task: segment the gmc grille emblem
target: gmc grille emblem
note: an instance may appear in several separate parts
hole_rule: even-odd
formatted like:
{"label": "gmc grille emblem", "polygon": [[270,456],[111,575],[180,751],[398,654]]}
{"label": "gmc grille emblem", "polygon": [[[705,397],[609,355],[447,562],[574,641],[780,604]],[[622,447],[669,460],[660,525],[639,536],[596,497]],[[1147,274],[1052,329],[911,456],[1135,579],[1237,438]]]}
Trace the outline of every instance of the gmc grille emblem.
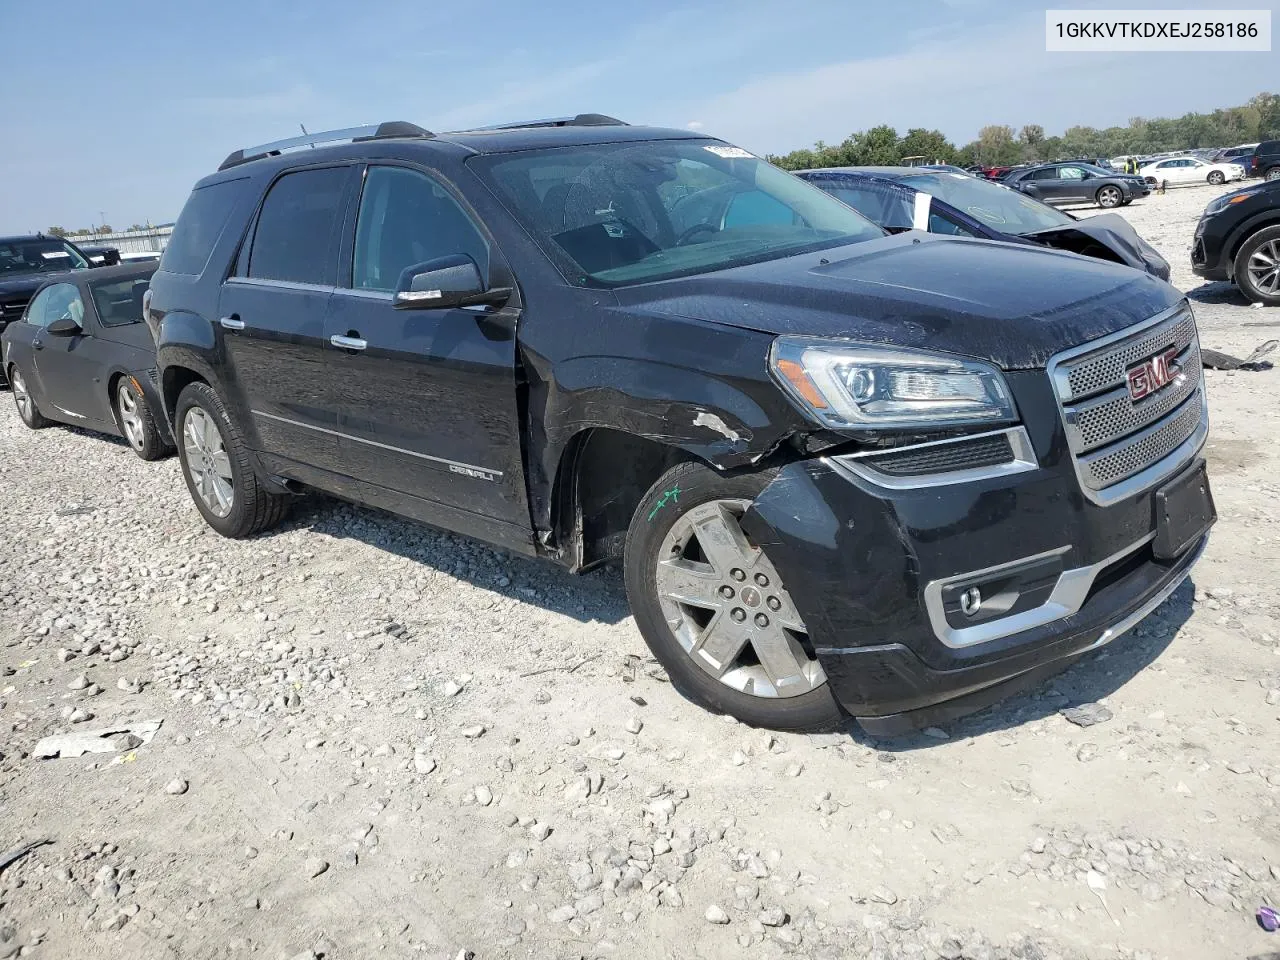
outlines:
{"label": "gmc grille emblem", "polygon": [[1128,390],[1131,401],[1137,402],[1159,390],[1177,377],[1182,372],[1176,363],[1177,349],[1171,347],[1165,351],[1149,358],[1129,369],[1126,374]]}

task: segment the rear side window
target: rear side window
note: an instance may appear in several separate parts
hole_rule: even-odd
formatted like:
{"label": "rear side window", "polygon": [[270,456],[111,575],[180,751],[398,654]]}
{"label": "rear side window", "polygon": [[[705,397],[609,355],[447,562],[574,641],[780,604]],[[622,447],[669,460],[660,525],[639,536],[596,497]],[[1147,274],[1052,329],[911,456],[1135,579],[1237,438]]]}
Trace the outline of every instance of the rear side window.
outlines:
{"label": "rear side window", "polygon": [[162,257],[161,268],[170,273],[196,275],[203,273],[213,249],[225,226],[246,179],[238,179],[213,184],[193,191],[182,211]]}
{"label": "rear side window", "polygon": [[848,183],[837,181],[818,181],[817,185],[883,227],[894,229],[910,229],[913,225],[913,204],[892,188],[870,183]]}
{"label": "rear side window", "polygon": [[336,256],[332,250],[336,223],[341,214],[341,207],[350,167],[331,167],[288,173],[275,182],[264,200],[255,231],[249,258],[248,275],[253,278],[331,286],[336,281]]}

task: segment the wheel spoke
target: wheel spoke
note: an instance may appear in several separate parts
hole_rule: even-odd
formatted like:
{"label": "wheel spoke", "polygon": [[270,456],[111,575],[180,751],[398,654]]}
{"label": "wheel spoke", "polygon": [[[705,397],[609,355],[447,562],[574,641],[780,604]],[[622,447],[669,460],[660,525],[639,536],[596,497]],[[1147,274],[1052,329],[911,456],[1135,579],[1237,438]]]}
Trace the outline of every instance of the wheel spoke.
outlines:
{"label": "wheel spoke", "polygon": [[660,594],[680,602],[710,609],[719,609],[723,601],[717,592],[721,580],[709,565],[699,564],[680,558],[659,562],[656,574],[656,586]]}
{"label": "wheel spoke", "polygon": [[693,522],[696,537],[711,565],[722,578],[728,578],[730,570],[736,568],[746,570],[754,564],[759,552],[749,543],[736,518],[723,503],[709,504]]}
{"label": "wheel spoke", "polygon": [[233,491],[230,483],[210,471],[209,475],[209,483],[217,504],[217,509],[224,514],[230,509],[233,497]]}
{"label": "wheel spoke", "polygon": [[806,653],[798,642],[788,631],[774,627],[755,633],[752,640],[752,645],[768,677],[776,689],[804,680],[804,668],[809,662]]}
{"label": "wheel spoke", "polygon": [[701,660],[705,669],[709,668],[716,677],[722,676],[736,660],[748,641],[748,634],[743,625],[737,624],[722,610],[715,615],[698,637],[691,655]]}
{"label": "wheel spoke", "polygon": [[205,416],[204,421],[204,448],[208,454],[212,455],[222,449],[221,437],[211,417]]}
{"label": "wheel spoke", "polygon": [[184,428],[187,449],[190,456],[193,452],[202,454],[205,450],[201,421],[202,416],[193,411],[188,414]]}
{"label": "wheel spoke", "polygon": [[233,480],[233,476],[228,454],[223,449],[213,454],[210,460],[211,468],[215,476],[229,483]]}

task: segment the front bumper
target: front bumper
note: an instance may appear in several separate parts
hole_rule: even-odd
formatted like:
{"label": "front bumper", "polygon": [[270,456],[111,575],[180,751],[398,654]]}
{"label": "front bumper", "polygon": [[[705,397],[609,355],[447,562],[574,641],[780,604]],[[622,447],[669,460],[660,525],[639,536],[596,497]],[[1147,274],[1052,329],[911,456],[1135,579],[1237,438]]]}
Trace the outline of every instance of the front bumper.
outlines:
{"label": "front bumper", "polygon": [[[1157,522],[1154,484],[1104,505],[1083,495],[1044,371],[1009,375],[1016,397],[1026,417],[1036,463],[1033,468],[944,486],[892,490],[848,471],[834,457],[790,463],[760,495],[743,521],[748,533],[765,548],[804,617],[813,648],[840,703],[871,732],[888,735],[941,722],[981,708],[1070,664],[1081,654],[1120,635],[1170,595],[1186,577],[1208,538],[1204,536],[1173,560],[1157,560],[1152,544]],[[993,616],[977,632],[952,629],[940,617],[943,591],[977,572],[988,574],[1008,568],[1026,571],[1025,597],[1047,601],[1029,614],[1011,607],[1004,622]],[[1160,484],[1180,474],[1195,460],[1202,438],[1170,459]],[[1030,582],[1037,575],[1042,581],[1036,596]]]}

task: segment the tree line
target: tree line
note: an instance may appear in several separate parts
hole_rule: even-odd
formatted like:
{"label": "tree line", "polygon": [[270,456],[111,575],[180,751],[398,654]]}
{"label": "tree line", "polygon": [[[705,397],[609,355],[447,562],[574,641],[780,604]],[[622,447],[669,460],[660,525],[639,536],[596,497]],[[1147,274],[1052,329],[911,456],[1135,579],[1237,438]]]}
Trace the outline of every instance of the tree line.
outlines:
{"label": "tree line", "polygon": [[1263,92],[1253,97],[1245,105],[1214,110],[1210,113],[1189,113],[1177,118],[1131,118],[1127,125],[1101,129],[1085,126],[1070,127],[1060,136],[1046,136],[1043,126],[1029,123],[1017,130],[1007,125],[985,125],[975,140],[959,148],[938,131],[912,127],[901,137],[893,126],[883,125],[854,133],[836,146],[819,141],[811,148],[766,158],[784,169],[797,170],[833,166],[899,165],[907,157],[926,157],[928,162],[943,162],[965,167],[977,164],[1002,165],[1083,157],[1110,157],[1199,148],[1227,147],[1242,143],[1280,138],[1280,95]]}

